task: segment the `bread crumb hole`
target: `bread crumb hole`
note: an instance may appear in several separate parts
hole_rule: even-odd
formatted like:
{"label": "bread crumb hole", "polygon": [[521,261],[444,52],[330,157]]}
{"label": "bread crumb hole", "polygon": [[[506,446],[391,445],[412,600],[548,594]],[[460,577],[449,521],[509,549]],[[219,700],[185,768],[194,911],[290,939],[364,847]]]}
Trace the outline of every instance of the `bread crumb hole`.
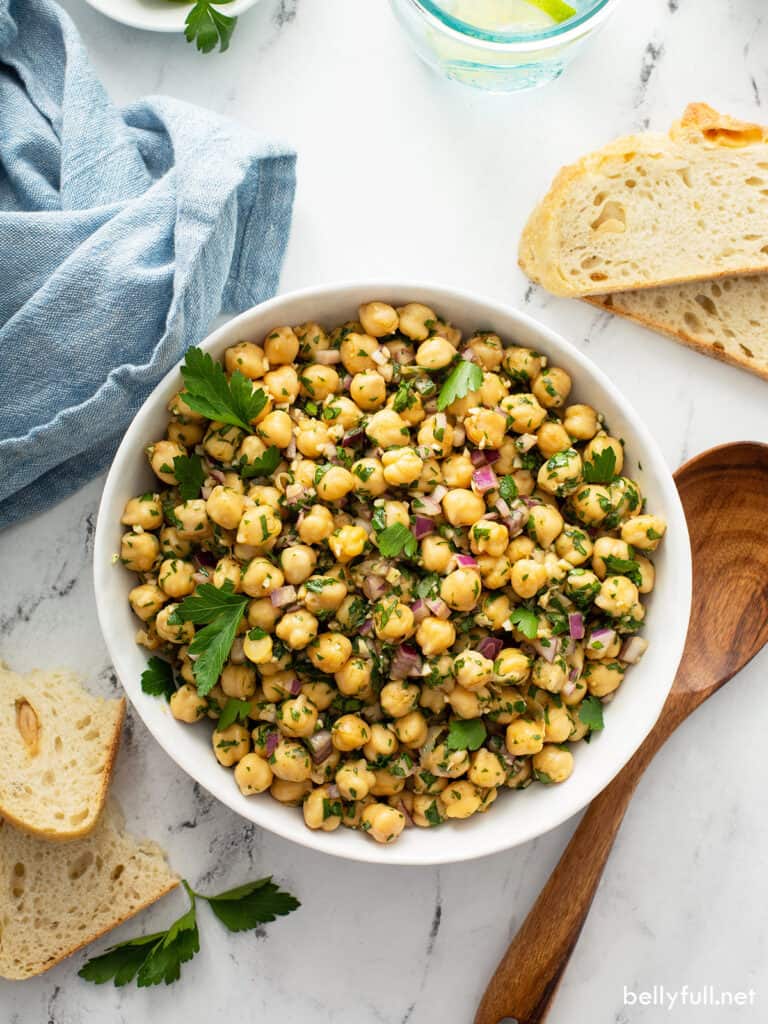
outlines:
{"label": "bread crumb hole", "polygon": [[690,188],[692,187],[692,183],[690,171],[690,167],[685,167],[679,168],[676,172],[684,183],[686,187]]}
{"label": "bread crumb hole", "polygon": [[714,317],[718,316],[717,309],[714,303],[708,296],[701,294],[696,296],[695,301],[709,314]]}
{"label": "bread crumb hole", "polygon": [[587,270],[599,265],[601,261],[599,257],[595,256],[589,256],[583,258],[580,265],[583,269]]}
{"label": "bread crumb hole", "polygon": [[94,856],[91,851],[85,851],[69,866],[69,878],[73,880],[79,879],[87,870],[93,862]]}
{"label": "bread crumb hole", "polygon": [[118,864],[113,870],[111,874],[111,881],[117,881],[121,877],[124,871],[124,865]]}
{"label": "bread crumb hole", "polygon": [[625,186],[629,189],[633,189],[636,187],[637,183],[634,179],[629,179],[625,180]]}
{"label": "bread crumb hole", "polygon": [[593,199],[593,203],[596,207],[602,205],[605,201],[608,195],[604,192],[598,192]]}
{"label": "bread crumb hole", "polygon": [[715,341],[711,343],[713,347],[714,348],[720,351],[724,351],[725,349],[724,345],[720,342],[719,341]]}
{"label": "bread crumb hole", "polygon": [[726,279],[722,283],[722,287],[723,291],[728,292],[732,291],[732,282]]}
{"label": "bread crumb hole", "polygon": [[750,358],[754,358],[754,354],[752,350],[750,350],[747,346],[740,342],[740,347],[744,353],[746,355]]}
{"label": "bread crumb hole", "polygon": [[72,825],[76,825],[82,823],[87,817],[89,812],[87,806],[78,812],[69,816],[69,820]]}
{"label": "bread crumb hole", "polygon": [[594,231],[601,232],[623,232],[626,228],[626,212],[624,208],[621,204],[614,201],[606,202],[597,218],[592,222],[591,227]]}
{"label": "bread crumb hole", "polygon": [[60,753],[63,748],[63,743],[61,737],[57,735],[54,740],[54,749]]}
{"label": "bread crumb hole", "polygon": [[716,282],[711,285],[711,291],[715,298],[718,298],[722,296],[722,290]]}
{"label": "bread crumb hole", "polygon": [[76,722],[75,726],[77,730],[81,730],[87,727],[91,724],[92,720],[91,716],[87,715],[82,719]]}
{"label": "bread crumb hole", "polygon": [[601,282],[607,280],[607,275],[600,272],[594,272],[589,275],[591,280],[594,282]]}
{"label": "bread crumb hole", "polygon": [[690,312],[686,312],[684,315],[684,321],[687,326],[692,330],[698,330],[701,328],[701,324],[698,318],[694,314]]}

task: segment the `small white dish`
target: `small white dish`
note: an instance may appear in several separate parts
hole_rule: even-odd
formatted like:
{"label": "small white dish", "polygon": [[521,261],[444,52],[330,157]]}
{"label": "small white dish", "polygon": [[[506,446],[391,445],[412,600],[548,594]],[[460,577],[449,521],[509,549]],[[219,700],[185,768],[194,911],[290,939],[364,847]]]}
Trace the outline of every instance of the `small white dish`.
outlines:
{"label": "small white dish", "polygon": [[631,670],[606,712],[606,729],[575,749],[575,772],[565,784],[549,787],[535,785],[523,791],[503,791],[488,813],[432,829],[408,828],[393,846],[381,846],[360,833],[342,828],[330,833],[308,830],[298,809],[282,805],[266,795],[247,798],[239,792],[231,770],[221,767],[213,756],[208,723],[190,726],[172,718],[166,701],[142,693],[140,679],[150,655],[134,642],[138,625],[126,598],[136,579],[112,560],[124,529],[119,522],[127,499],[157,486],[143,453],[145,445],[163,436],[168,421],[167,403],[183,384],[177,365],[149,396],[125,434],[108,475],[99,511],[94,550],[95,595],[100,625],[116,671],[138,714],[170,757],[197,782],[234,811],[263,828],[318,851],[360,861],[396,865],[430,865],[467,860],[508,849],[547,832],[581,810],[616,776],[651,730],[669,692],[683,650],[691,603],[691,562],[688,532],[677,489],[659,448],[636,412],[605,373],[556,333],[512,308],[457,289],[413,283],[372,282],[321,286],[277,297],[236,317],[210,335],[201,346],[219,359],[226,348],[241,340],[261,341],[274,326],[315,320],[330,326],[355,318],[359,304],[376,298],[399,306],[408,301],[424,302],[467,333],[479,328],[496,331],[506,343],[524,344],[547,354],[551,363],[564,367],[574,380],[573,402],[587,402],[603,412],[614,435],[626,440],[626,473],[639,482],[651,508],[668,521],[667,535],[655,556],[658,583],[648,602],[644,635],[651,642],[646,655]]}
{"label": "small white dish", "polygon": [[[182,2],[182,0],[84,0],[88,5],[113,20],[134,28],[157,32],[183,32],[186,18],[194,1]],[[226,16],[238,16],[256,4],[259,0],[235,0],[218,8]]]}

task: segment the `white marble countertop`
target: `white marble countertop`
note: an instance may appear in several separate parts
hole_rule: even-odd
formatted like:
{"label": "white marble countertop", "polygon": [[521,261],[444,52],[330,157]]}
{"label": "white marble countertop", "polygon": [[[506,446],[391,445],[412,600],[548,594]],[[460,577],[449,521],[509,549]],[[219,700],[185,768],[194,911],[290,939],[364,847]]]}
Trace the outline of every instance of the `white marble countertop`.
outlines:
{"label": "white marble countertop", "polygon": [[[457,284],[527,308],[592,356],[615,379],[650,426],[671,466],[712,445],[741,438],[767,439],[766,383],[577,303],[558,301],[530,288],[516,267],[516,242],[526,214],[561,164],[625,131],[646,125],[665,128],[689,100],[705,100],[732,113],[759,118],[768,99],[768,25],[762,0],[625,0],[597,43],[558,83],[538,92],[500,99],[464,90],[434,77],[413,57],[384,0],[264,0],[242,19],[229,54],[200,58],[180,38],[142,34],[110,22],[78,0],[66,0],[100,75],[118,102],[161,91],[214,108],[294,145],[299,154],[298,186],[292,235],[282,281],[283,290],[333,280],[389,276]],[[28,984],[0,983],[2,1024],[53,1024],[271,1019],[291,1024],[468,1024],[487,978],[568,840],[573,823],[506,854],[437,870],[374,868],[324,857],[254,829],[198,790],[167,758],[134,715],[129,715],[114,786],[134,831],[151,835],[166,847],[176,868],[194,881],[217,886],[272,872],[304,902],[300,913],[268,927],[264,936],[226,934],[212,919],[204,922],[203,949],[179,986],[147,990],[87,986],[76,977],[82,954]],[[577,1021],[700,1024],[764,1021],[768,1016],[768,934],[765,923],[765,736],[768,729],[765,652],[669,742],[640,786],[551,1015],[552,1024]],[[91,579],[91,543],[101,481],[95,481],[60,506],[0,535],[0,656],[16,667],[70,665],[104,694],[119,692],[96,622]],[[757,991],[755,1008],[675,1010],[623,1005],[623,990],[685,986]],[[183,898],[176,894],[114,935],[118,940],[169,921]]]}

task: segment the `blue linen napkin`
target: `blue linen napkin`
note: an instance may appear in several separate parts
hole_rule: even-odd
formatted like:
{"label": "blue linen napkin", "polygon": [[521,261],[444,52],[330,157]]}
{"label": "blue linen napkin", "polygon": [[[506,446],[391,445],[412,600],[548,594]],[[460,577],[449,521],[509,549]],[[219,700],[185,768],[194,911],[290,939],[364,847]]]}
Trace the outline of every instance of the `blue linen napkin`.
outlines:
{"label": "blue linen napkin", "polygon": [[0,0],[0,527],[52,505],[101,471],[108,463],[126,427],[146,395],[189,346],[200,341],[218,310],[237,312],[275,293],[289,230],[295,179],[295,154],[269,144],[229,120],[167,97],[150,97],[119,111],[110,101],[89,64],[81,41],[69,17],[52,0]]}

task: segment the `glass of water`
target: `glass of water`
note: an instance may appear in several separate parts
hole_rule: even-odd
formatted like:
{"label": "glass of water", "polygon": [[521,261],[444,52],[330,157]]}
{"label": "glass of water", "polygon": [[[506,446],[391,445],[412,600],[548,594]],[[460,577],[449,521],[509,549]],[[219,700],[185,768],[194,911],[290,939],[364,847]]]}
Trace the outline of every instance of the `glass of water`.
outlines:
{"label": "glass of water", "polygon": [[420,57],[428,64],[456,81],[493,92],[507,92],[537,87],[557,78],[591,35],[602,25],[620,0],[529,0],[391,0],[393,10]]}

